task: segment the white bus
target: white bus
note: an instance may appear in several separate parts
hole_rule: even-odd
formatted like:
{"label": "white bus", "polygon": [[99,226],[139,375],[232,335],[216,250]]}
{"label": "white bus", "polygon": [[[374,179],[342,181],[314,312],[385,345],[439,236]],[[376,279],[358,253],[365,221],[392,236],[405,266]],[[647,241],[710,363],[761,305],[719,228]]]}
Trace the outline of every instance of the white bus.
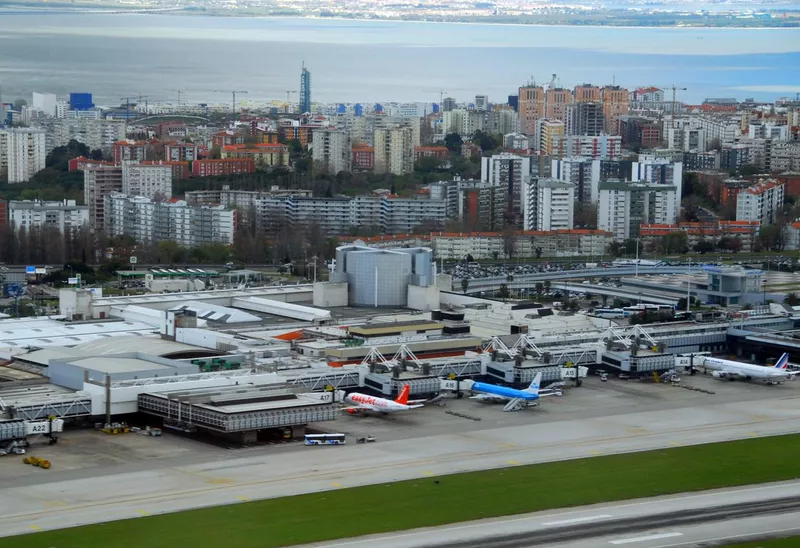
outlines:
{"label": "white bus", "polygon": [[628,307],[625,307],[622,309],[626,317],[636,314],[640,314],[646,312],[674,311],[674,307],[670,305],[643,304],[639,304]]}
{"label": "white bus", "polygon": [[620,308],[600,308],[595,310],[595,315],[601,318],[610,319],[617,319],[626,317],[625,311]]}
{"label": "white bus", "polygon": [[306,446],[319,445],[342,445],[346,443],[346,435],[341,433],[336,433],[332,434],[306,434],[304,438],[304,442]]}

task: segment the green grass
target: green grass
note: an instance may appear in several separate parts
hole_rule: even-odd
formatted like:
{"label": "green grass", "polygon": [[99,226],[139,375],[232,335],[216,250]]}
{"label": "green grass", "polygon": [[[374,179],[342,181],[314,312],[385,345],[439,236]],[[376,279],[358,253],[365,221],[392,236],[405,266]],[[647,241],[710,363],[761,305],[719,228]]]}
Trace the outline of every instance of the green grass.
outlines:
{"label": "green grass", "polygon": [[[794,453],[800,442],[800,435],[788,435],[620,455],[606,456],[420,479],[217,507],[1,539],[0,548],[118,548],[203,547],[269,548],[362,535],[564,507],[739,485],[794,479],[800,476],[796,467],[770,466]],[[319,451],[321,459],[331,459],[331,453]]]}
{"label": "green grass", "polygon": [[720,548],[798,548],[800,545],[800,535],[786,538],[766,540],[724,546]]}

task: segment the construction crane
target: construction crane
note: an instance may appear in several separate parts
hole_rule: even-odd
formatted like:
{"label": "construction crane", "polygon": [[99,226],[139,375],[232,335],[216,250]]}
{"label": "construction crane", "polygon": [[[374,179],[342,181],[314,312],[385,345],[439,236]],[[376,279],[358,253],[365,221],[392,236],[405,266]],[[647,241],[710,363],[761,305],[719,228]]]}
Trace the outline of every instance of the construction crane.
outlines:
{"label": "construction crane", "polygon": [[676,105],[676,95],[677,91],[684,91],[688,89],[684,87],[678,87],[674,85],[671,86],[672,92],[671,118],[671,125],[674,129],[675,125]]}
{"label": "construction crane", "polygon": [[143,101],[145,104],[145,115],[149,114],[149,106],[148,102],[149,96],[145,95],[139,95],[138,98],[137,106],[141,104]]}
{"label": "construction crane", "polygon": [[214,90],[214,92],[221,93],[232,93],[232,114],[235,118],[236,114],[236,94],[247,94],[249,91],[241,90]]}
{"label": "construction crane", "polygon": [[185,91],[186,90],[176,89],[171,89],[167,91],[175,92],[177,93],[178,99],[178,106],[180,107],[182,103],[181,102],[181,96]]}
{"label": "construction crane", "polygon": [[287,98],[286,103],[286,111],[287,115],[289,113],[290,103],[290,94],[295,94],[298,92],[295,90],[286,90],[286,94]]}
{"label": "construction crane", "polygon": [[128,121],[130,117],[130,110],[131,100],[136,98],[134,97],[124,97],[120,100],[125,101],[126,109],[126,121]]}

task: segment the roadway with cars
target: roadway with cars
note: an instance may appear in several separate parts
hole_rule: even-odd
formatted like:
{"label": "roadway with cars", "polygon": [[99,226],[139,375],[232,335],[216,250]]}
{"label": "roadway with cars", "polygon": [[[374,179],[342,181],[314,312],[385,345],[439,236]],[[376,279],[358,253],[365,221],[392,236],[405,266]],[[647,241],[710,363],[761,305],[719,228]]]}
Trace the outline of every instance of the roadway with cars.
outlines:
{"label": "roadway with cars", "polygon": [[524,548],[541,546],[571,548],[595,548],[601,545],[611,546],[630,545],[639,548],[693,546],[698,542],[720,541],[730,539],[738,541],[753,535],[773,535],[780,533],[800,532],[800,481],[794,481],[673,496],[652,498],[475,521],[430,528],[304,545],[304,548],[366,548],[374,545],[383,548]]}
{"label": "roadway with cars", "polygon": [[[755,399],[700,403],[685,407],[667,406],[651,411],[657,402],[650,400],[642,407],[587,409],[588,416],[559,416],[557,401],[539,414],[533,409],[514,414],[528,421],[509,427],[500,409],[480,408],[498,415],[492,427],[478,425],[461,431],[454,430],[454,420],[437,408],[423,408],[396,419],[395,428],[406,426],[401,438],[369,444],[311,449],[293,444],[229,453],[215,460],[198,452],[197,456],[60,471],[55,457],[54,468],[44,474],[14,475],[13,466],[23,466],[14,460],[0,462],[0,466],[10,465],[0,487],[0,536],[4,536],[217,505],[407,479],[428,478],[452,473],[568,459],[798,432],[800,428],[800,396],[793,387],[787,386],[773,390],[769,387],[752,387],[766,391]],[[358,418],[327,425],[328,429],[358,428]],[[570,400],[581,396],[577,393],[564,398],[564,405],[571,406]],[[597,391],[598,402],[612,395]],[[620,384],[619,389],[628,392],[634,388]],[[69,435],[62,437],[69,448]],[[470,408],[479,404],[464,402]]]}

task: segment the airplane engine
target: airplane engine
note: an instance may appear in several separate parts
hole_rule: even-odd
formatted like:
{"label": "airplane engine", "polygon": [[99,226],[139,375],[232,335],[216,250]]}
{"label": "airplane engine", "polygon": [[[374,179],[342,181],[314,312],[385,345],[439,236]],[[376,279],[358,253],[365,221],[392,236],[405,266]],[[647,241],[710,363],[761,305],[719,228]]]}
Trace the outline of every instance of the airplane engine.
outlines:
{"label": "airplane engine", "polygon": [[724,376],[721,372],[717,371],[713,371],[712,373],[712,377],[717,378],[724,378]]}
{"label": "airplane engine", "polygon": [[346,409],[347,413],[354,415],[358,414],[358,410],[356,409]]}

